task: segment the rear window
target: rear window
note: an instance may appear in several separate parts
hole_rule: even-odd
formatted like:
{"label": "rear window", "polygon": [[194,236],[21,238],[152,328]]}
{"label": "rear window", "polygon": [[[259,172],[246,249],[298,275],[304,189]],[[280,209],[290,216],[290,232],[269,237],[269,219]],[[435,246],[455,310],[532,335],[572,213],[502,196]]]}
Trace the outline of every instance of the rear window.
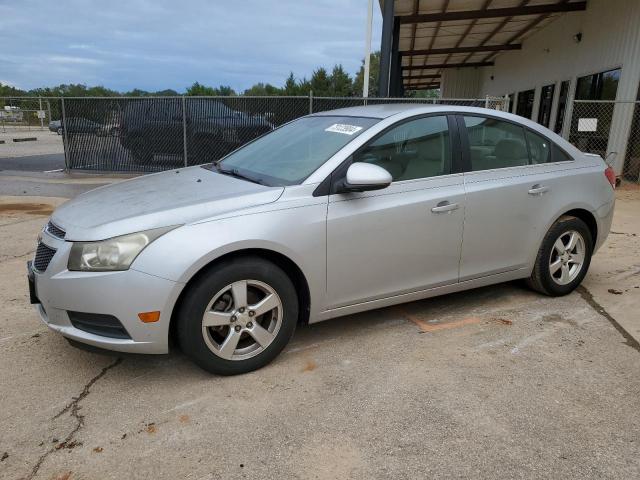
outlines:
{"label": "rear window", "polygon": [[555,144],[553,144],[553,162],[571,161],[574,159],[570,156],[562,149]]}
{"label": "rear window", "polygon": [[551,162],[551,142],[545,138],[527,129],[526,135],[529,149],[530,163],[533,164],[538,164]]}

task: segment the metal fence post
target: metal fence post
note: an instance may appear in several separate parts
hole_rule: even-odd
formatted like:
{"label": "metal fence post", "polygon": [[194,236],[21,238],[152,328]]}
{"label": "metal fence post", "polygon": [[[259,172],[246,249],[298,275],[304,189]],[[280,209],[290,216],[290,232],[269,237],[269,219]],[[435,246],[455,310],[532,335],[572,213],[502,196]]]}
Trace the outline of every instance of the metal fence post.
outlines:
{"label": "metal fence post", "polygon": [[187,133],[186,110],[186,103],[185,96],[182,96],[183,126],[183,148],[184,162],[184,166],[187,167],[188,165],[188,159],[187,155],[188,151],[187,146]]}
{"label": "metal fence post", "polygon": [[312,114],[313,112],[313,92],[314,91],[310,90],[309,95],[309,114]]}
{"label": "metal fence post", "polygon": [[[42,112],[43,111],[42,106],[42,99],[43,98],[39,97],[39,110],[38,114],[39,116],[41,111]],[[41,130],[43,130],[43,121],[44,121],[43,117],[40,117],[40,122]]]}
{"label": "metal fence post", "polygon": [[70,167],[70,164],[68,156],[68,149],[69,149],[67,132],[66,123],[66,111],[65,106],[64,97],[61,97],[61,104],[62,114],[61,123],[63,130],[63,142],[65,162],[65,171],[68,171]]}

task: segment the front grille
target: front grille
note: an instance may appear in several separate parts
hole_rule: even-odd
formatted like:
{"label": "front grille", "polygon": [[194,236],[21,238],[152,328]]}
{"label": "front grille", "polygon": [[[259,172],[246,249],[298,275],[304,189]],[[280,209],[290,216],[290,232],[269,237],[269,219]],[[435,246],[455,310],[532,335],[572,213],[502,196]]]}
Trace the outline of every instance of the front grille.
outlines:
{"label": "front grille", "polygon": [[65,238],[66,232],[54,224],[50,221],[49,220],[46,227],[46,231],[52,235],[58,238],[63,239]]}
{"label": "front grille", "polygon": [[56,250],[49,247],[43,243],[39,243],[36,251],[35,258],[33,264],[35,270],[39,272],[45,272],[51,260],[55,254]]}
{"label": "front grille", "polygon": [[81,312],[67,311],[68,316],[73,326],[78,329],[93,334],[111,338],[126,339],[130,339],[130,336],[122,324],[115,316],[102,314],[87,313]]}

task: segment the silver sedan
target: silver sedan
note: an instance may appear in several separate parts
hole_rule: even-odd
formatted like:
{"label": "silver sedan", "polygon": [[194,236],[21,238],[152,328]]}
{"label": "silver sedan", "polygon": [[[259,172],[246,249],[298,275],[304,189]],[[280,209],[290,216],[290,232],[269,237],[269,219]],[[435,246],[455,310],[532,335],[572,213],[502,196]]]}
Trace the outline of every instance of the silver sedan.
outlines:
{"label": "silver sedan", "polygon": [[298,323],[317,322],[358,312],[516,279],[526,279],[534,290],[553,296],[569,294],[584,279],[592,255],[608,236],[613,212],[615,175],[599,156],[584,154],[556,134],[527,119],[493,110],[446,106],[404,105],[367,106],[320,113],[297,119],[240,148],[217,163],[144,176],[87,192],[57,209],[40,236],[35,259],[29,265],[30,296],[45,323],[71,341],[123,352],[166,353],[171,336],[200,367],[217,374],[235,374],[254,370],[272,361],[290,340]]}

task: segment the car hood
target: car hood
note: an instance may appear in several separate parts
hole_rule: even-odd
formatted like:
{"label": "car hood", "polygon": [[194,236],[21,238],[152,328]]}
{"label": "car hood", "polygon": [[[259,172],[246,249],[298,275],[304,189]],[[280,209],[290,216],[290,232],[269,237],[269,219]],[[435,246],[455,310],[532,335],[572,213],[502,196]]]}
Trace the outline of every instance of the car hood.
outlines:
{"label": "car hood", "polygon": [[279,198],[284,189],[280,187],[268,187],[198,167],[190,167],[182,169],[144,176],[99,188],[80,195],[57,209],[52,216],[52,222],[67,232],[65,239],[75,241],[93,241],[154,228],[191,223],[273,202]]}

